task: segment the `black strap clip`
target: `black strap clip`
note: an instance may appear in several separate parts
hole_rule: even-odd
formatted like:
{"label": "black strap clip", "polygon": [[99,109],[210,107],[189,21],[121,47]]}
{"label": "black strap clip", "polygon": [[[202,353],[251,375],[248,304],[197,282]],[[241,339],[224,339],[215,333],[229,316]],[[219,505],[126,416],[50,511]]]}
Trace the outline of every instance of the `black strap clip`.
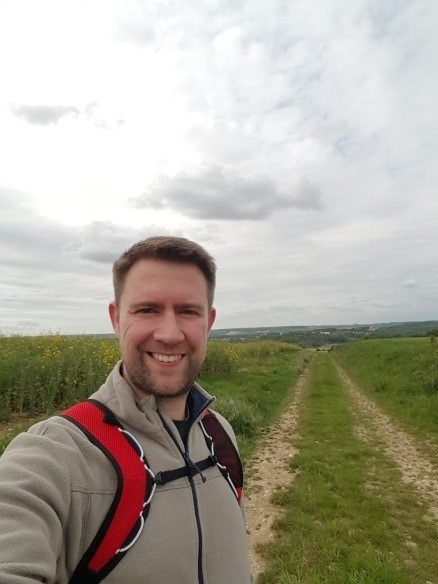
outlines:
{"label": "black strap clip", "polygon": [[193,477],[197,474],[199,473],[199,474],[201,478],[204,483],[206,482],[206,477],[202,474],[201,470],[196,463],[193,462],[189,456],[185,453],[183,455],[188,471],[188,476]]}
{"label": "black strap clip", "polygon": [[161,485],[165,484],[165,481],[163,479],[162,473],[161,471],[157,473],[156,473],[154,477],[153,482],[156,484]]}

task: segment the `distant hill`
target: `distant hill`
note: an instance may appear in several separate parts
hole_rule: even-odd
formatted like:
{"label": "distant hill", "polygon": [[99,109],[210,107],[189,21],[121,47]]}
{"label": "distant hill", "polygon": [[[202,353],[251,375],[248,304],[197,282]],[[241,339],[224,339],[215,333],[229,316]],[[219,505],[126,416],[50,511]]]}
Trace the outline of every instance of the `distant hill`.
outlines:
{"label": "distant hill", "polygon": [[317,347],[337,343],[342,343],[358,339],[367,338],[410,337],[428,335],[431,331],[438,329],[438,320],[429,321],[416,321],[381,323],[366,324],[336,325],[288,326],[272,327],[218,329],[212,331],[211,338],[233,341],[239,341],[261,339],[270,339],[296,343],[304,347]]}

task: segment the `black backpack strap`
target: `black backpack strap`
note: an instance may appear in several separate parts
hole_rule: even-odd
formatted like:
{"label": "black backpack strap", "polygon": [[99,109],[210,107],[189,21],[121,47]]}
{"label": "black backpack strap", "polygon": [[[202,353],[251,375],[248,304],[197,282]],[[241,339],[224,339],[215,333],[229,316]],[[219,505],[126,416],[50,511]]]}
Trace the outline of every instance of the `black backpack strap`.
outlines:
{"label": "black backpack strap", "polygon": [[[180,468],[167,471],[162,471],[155,473],[154,482],[159,485],[165,485],[165,484],[183,477],[188,476],[192,477],[199,473],[202,478],[202,471],[212,466],[216,466],[216,461],[210,456],[207,458],[198,462],[194,462],[187,457],[185,466]],[[205,478],[202,479],[205,483]]]}
{"label": "black backpack strap", "polygon": [[224,477],[230,485],[239,503],[243,492],[243,470],[241,460],[236,448],[233,442],[213,411],[207,409],[204,416],[200,422],[206,441],[211,453],[210,457],[217,465]]}
{"label": "black backpack strap", "polygon": [[89,440],[103,452],[112,464],[117,475],[118,485],[114,499],[96,535],[75,570],[69,584],[98,584],[120,561],[139,536],[149,509],[149,504],[155,490],[154,476],[149,467],[141,447],[135,438],[124,429],[111,410],[96,400],[87,400],[68,409],[62,415],[82,430]]}

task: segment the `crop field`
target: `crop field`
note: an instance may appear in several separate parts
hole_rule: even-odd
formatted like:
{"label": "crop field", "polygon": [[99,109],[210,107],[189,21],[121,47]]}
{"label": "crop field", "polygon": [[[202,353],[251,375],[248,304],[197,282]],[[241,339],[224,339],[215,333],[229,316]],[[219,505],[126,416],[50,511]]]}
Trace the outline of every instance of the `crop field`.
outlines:
{"label": "crop field", "polygon": [[[259,584],[438,584],[438,431],[437,344],[429,338],[355,341],[328,352],[301,349],[295,345],[271,341],[235,343],[211,340],[200,382],[217,400],[216,406],[231,422],[236,431],[246,468],[246,508],[253,570]],[[10,439],[35,420],[60,410],[91,393],[102,382],[119,357],[117,343],[110,340],[63,337],[0,338],[3,360],[0,371],[0,453]]]}
{"label": "crop field", "polygon": [[[61,411],[76,402],[85,399],[99,387],[120,357],[117,340],[83,337],[69,337],[54,335],[35,337],[0,337],[0,350],[2,357],[0,365],[0,455],[11,438],[35,421]],[[294,344],[269,341],[232,344],[221,341],[210,341],[208,353],[201,376],[201,384],[217,398],[216,409],[222,413],[232,422],[239,439],[244,458],[254,446],[256,436],[268,425],[283,406],[300,371],[307,354]]]}

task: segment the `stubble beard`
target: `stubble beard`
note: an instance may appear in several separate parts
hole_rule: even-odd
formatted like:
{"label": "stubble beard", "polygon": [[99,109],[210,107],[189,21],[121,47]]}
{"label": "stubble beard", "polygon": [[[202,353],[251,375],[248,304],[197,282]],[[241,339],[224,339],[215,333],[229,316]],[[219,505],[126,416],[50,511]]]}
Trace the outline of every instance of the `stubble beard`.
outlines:
{"label": "stubble beard", "polygon": [[186,370],[182,375],[182,381],[175,387],[168,385],[164,382],[159,383],[155,376],[151,371],[146,361],[148,357],[141,355],[137,363],[131,364],[123,362],[124,377],[126,375],[129,383],[140,393],[146,395],[153,395],[160,398],[179,398],[188,394],[199,375],[201,368],[193,362],[189,355],[186,354],[184,358],[188,360]]}

